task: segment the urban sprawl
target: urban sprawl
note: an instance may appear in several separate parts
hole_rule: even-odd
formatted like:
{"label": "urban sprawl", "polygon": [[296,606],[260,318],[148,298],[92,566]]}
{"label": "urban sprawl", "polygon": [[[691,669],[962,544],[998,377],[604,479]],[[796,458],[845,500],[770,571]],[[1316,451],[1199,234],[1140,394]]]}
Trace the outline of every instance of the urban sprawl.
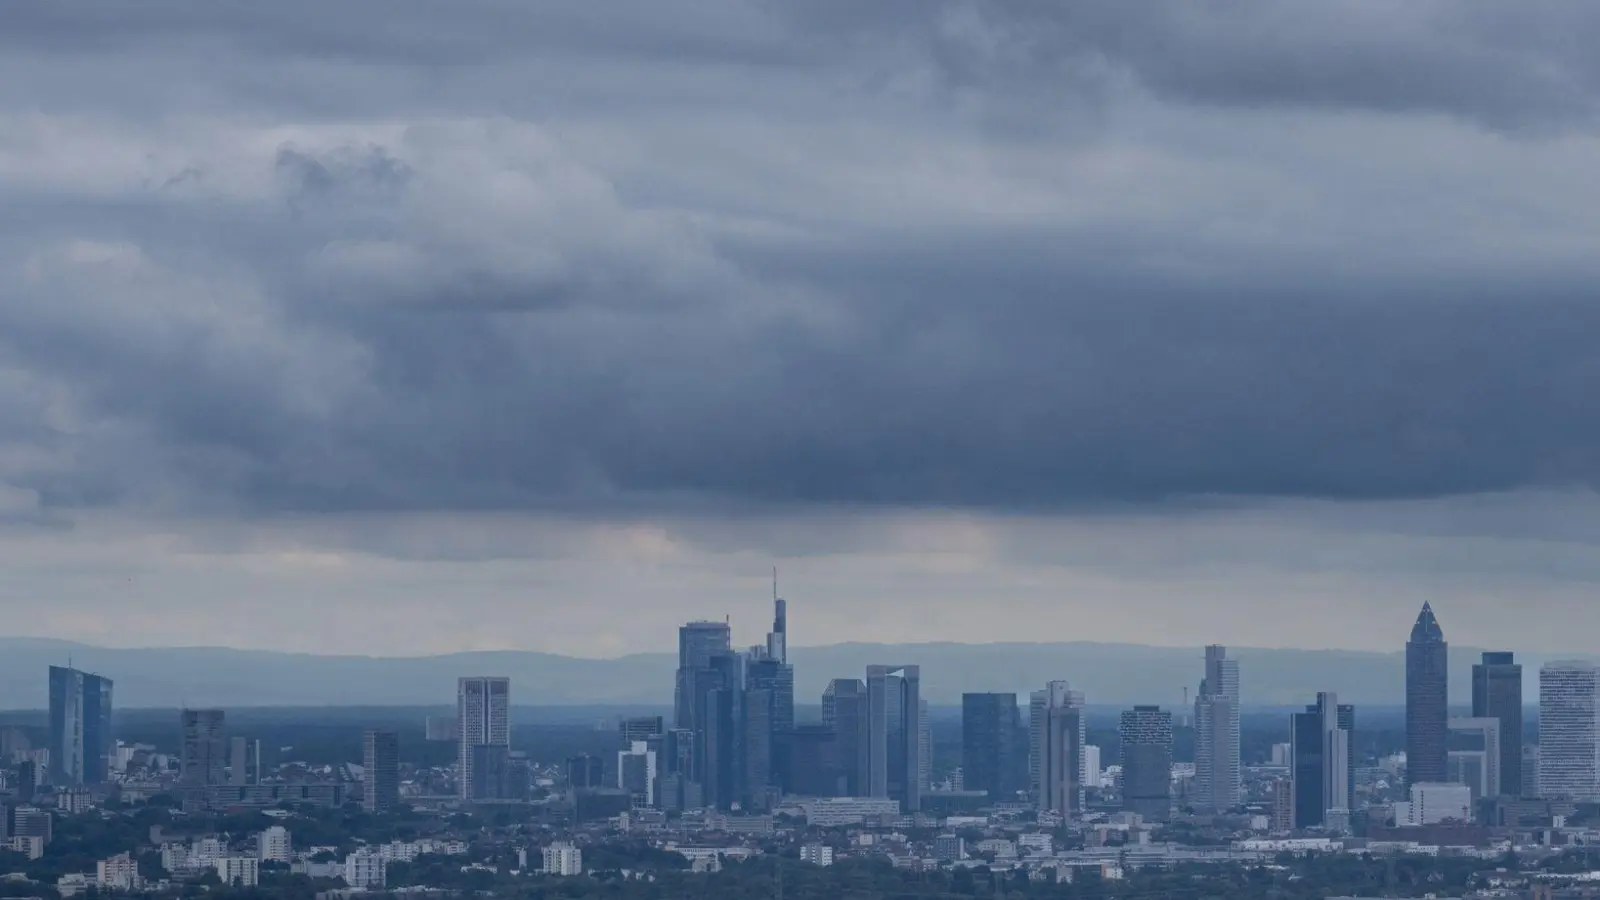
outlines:
{"label": "urban sprawl", "polygon": [[1244,726],[1239,664],[1223,646],[1205,647],[1192,706],[1098,710],[1065,679],[1026,693],[967,693],[945,729],[922,695],[918,665],[891,661],[827,683],[817,714],[798,716],[784,602],[773,588],[774,619],[764,644],[736,651],[727,621],[683,624],[670,714],[620,717],[601,730],[518,731],[508,677],[459,677],[455,716],[429,716],[415,735],[355,722],[361,745],[345,759],[317,759],[298,746],[233,732],[223,709],[179,710],[169,744],[118,734],[111,678],[66,666],[50,667],[45,721],[0,726],[4,811],[0,818],[0,897],[68,897],[91,893],[317,896],[420,894],[535,897],[870,896],[1299,897],[1368,896],[1585,897],[1600,880],[1600,783],[1600,669],[1588,662],[1547,662],[1538,673],[1537,739],[1524,719],[1523,671],[1511,652],[1487,652],[1472,667],[1471,710],[1449,706],[1448,643],[1431,607],[1424,604],[1405,645],[1404,726],[1366,733],[1356,707],[1325,691],[1265,726]]}

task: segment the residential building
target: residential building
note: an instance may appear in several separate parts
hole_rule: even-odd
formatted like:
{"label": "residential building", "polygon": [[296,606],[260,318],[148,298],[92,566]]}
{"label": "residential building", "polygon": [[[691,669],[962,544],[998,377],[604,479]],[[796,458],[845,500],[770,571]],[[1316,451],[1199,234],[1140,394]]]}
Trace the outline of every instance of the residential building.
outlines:
{"label": "residential building", "polygon": [[258,784],[260,779],[261,746],[259,740],[251,740],[241,736],[235,736],[230,739],[230,760],[228,770],[228,783],[233,786],[248,786]]}
{"label": "residential building", "polygon": [[932,845],[932,853],[934,858],[942,862],[948,862],[964,859],[966,855],[963,837],[949,833],[935,836]]}
{"label": "residential building", "polygon": [[111,729],[113,683],[111,679],[67,667],[50,666],[49,671],[49,781],[58,787],[73,787],[106,782],[115,741]]}
{"label": "residential building", "polygon": [[1448,757],[1448,645],[1430,604],[1425,601],[1413,626],[1406,648],[1406,734],[1407,784],[1447,782]]}
{"label": "residential building", "polygon": [[1354,803],[1354,763],[1351,748],[1354,729],[1354,706],[1338,704],[1334,692],[1321,692],[1317,702],[1291,717],[1294,829],[1323,827],[1329,823],[1329,813],[1334,812],[1346,820]]}
{"label": "residential building", "polygon": [[1195,701],[1195,777],[1189,803],[1197,812],[1219,814],[1234,808],[1240,801],[1242,782],[1240,759],[1240,706],[1238,661],[1227,658],[1226,647],[1212,645],[1205,648],[1205,674]]}
{"label": "residential building", "polygon": [[1581,803],[1600,801],[1600,669],[1593,663],[1582,661],[1551,661],[1542,666],[1540,677],[1538,796]]}
{"label": "residential building", "polygon": [[223,884],[238,887],[256,887],[259,882],[259,861],[256,857],[242,856],[223,856],[215,859],[213,866]]}
{"label": "residential building", "polygon": [[507,791],[505,772],[509,769],[510,745],[510,716],[509,677],[462,677],[458,681],[458,719],[461,731],[459,746],[458,779],[459,796],[463,799],[498,799]]}
{"label": "residential building", "polygon": [[264,829],[258,836],[258,858],[262,861],[270,861],[288,863],[293,859],[292,842],[288,830],[283,826],[274,825]]}
{"label": "residential building", "polygon": [[1471,811],[1472,801],[1470,790],[1465,784],[1419,783],[1411,785],[1409,793],[1410,801],[1395,804],[1396,825],[1420,826],[1433,825],[1449,821],[1465,823],[1472,821]]}
{"label": "residential building", "polygon": [[914,812],[920,810],[921,798],[920,784],[924,770],[922,759],[922,705],[920,695],[920,669],[914,665],[873,665],[867,667],[867,794],[874,797],[886,797],[899,800],[903,811]]}
{"label": "residential building", "polygon": [[565,842],[556,842],[542,848],[543,870],[546,874],[560,876],[578,876],[584,874],[581,850],[572,844]]}
{"label": "residential building", "polygon": [[1082,813],[1084,802],[1083,780],[1085,735],[1084,698],[1081,692],[1073,692],[1066,681],[1050,681],[1043,691],[1032,693],[1029,710],[1039,709],[1039,721],[1033,732],[1037,744],[1032,755],[1038,759],[1040,783],[1035,802],[1038,810],[1053,812],[1063,817],[1072,817]]}
{"label": "residential building", "polygon": [[1295,829],[1294,804],[1294,784],[1292,779],[1285,778],[1272,782],[1272,801],[1271,832],[1279,834],[1287,834]]}
{"label": "residential building", "polygon": [[1136,813],[1148,822],[1166,822],[1170,819],[1172,800],[1171,794],[1173,726],[1171,713],[1156,706],[1137,706],[1122,712],[1120,732],[1123,772],[1123,809]]}
{"label": "residential building", "polygon": [[802,846],[800,852],[800,862],[818,866],[831,866],[834,861],[834,852],[832,847],[822,844],[809,844]]}
{"label": "residential building", "polygon": [[1523,723],[1523,694],[1522,667],[1510,652],[1484,652],[1481,663],[1472,666],[1472,716],[1476,718],[1496,718],[1498,722],[1500,776],[1498,780],[1498,794],[1515,797],[1524,795],[1522,772]]}
{"label": "residential building", "polygon": [[128,851],[97,863],[97,884],[103,890],[126,891],[142,890],[145,884],[139,873],[137,861]]}
{"label": "residential building", "polygon": [[1100,789],[1104,784],[1104,767],[1102,761],[1102,750],[1098,745],[1085,744],[1083,748],[1083,784],[1085,788]]}
{"label": "residential building", "polygon": [[180,751],[180,783],[186,787],[197,788],[226,784],[227,750],[225,739],[225,712],[220,709],[183,709],[180,715],[182,737]]}
{"label": "residential building", "polygon": [[386,861],[381,853],[370,850],[364,850],[348,854],[344,862],[344,880],[350,888],[381,888],[386,886]]}
{"label": "residential building", "polygon": [[379,813],[393,810],[399,803],[399,736],[395,731],[370,729],[365,732],[363,742],[364,777],[363,794],[363,809],[369,812]]}
{"label": "residential building", "polygon": [[1015,770],[1019,754],[1016,745],[1020,730],[1020,714],[1015,693],[964,693],[962,699],[962,773],[964,790],[987,792],[992,799],[1011,799],[1022,786],[1021,773]]}

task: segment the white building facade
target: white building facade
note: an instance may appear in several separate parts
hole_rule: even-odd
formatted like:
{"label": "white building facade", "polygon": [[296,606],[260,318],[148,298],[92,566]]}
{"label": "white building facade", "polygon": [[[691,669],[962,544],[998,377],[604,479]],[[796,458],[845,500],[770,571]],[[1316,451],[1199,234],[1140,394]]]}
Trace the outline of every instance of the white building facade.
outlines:
{"label": "white building facade", "polygon": [[1544,665],[1540,674],[1539,741],[1538,783],[1541,797],[1579,802],[1600,801],[1600,668],[1593,663],[1578,661],[1553,661]]}

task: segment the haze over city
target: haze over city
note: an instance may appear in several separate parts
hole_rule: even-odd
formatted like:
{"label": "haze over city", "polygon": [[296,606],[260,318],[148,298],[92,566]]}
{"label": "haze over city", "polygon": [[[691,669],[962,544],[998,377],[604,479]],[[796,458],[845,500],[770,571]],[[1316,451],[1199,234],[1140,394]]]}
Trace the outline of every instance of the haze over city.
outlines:
{"label": "haze over city", "polygon": [[1600,4],[1442,0],[1161,4],[1048,0],[0,0],[0,897],[21,900],[1377,900],[1591,900],[1600,876],[1600,215]]}

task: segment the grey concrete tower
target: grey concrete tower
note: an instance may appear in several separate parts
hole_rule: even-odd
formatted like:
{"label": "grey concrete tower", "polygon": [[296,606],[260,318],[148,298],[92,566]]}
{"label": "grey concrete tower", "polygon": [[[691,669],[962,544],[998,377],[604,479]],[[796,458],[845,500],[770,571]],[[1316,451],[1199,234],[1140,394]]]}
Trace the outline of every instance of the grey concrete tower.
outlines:
{"label": "grey concrete tower", "polygon": [[1429,604],[1424,603],[1412,629],[1406,648],[1406,743],[1408,784],[1448,782],[1448,647],[1441,628]]}

